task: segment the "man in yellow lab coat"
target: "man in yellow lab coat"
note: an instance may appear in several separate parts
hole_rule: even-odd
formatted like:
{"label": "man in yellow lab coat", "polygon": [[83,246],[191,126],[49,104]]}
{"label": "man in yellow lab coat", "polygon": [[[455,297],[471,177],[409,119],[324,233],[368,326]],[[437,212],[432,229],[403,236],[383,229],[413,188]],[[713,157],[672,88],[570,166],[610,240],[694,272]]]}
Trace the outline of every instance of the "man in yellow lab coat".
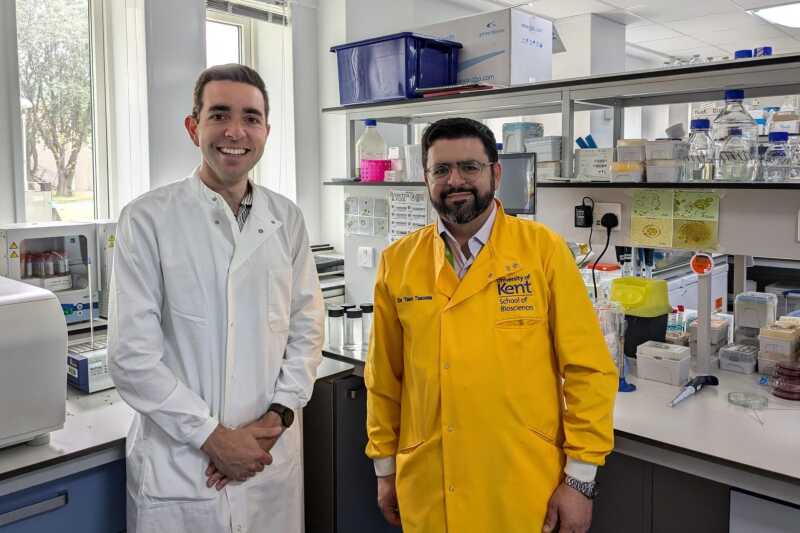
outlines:
{"label": "man in yellow lab coat", "polygon": [[402,524],[405,533],[527,533],[539,531],[586,532],[590,524],[595,473],[613,447],[612,413],[618,377],[571,252],[560,237],[541,224],[507,216],[494,196],[502,172],[492,131],[471,119],[455,118],[437,121],[427,129],[422,139],[423,162],[430,199],[441,219],[393,244],[383,254],[376,279],[374,324],[365,376],[368,391],[367,454],[375,461],[379,504],[389,523]]}

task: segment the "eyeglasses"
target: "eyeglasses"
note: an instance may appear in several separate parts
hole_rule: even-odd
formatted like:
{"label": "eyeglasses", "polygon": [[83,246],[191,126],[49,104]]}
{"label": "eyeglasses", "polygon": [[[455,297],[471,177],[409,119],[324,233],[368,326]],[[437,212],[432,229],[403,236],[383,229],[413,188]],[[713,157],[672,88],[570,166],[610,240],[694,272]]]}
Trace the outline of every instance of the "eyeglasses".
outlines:
{"label": "eyeglasses", "polygon": [[485,168],[494,165],[493,161],[485,163],[473,160],[467,160],[465,161],[458,161],[454,163],[440,163],[435,165],[430,168],[426,169],[428,176],[436,182],[443,182],[449,178],[454,166],[458,168],[460,176],[467,181],[471,181],[477,179]]}

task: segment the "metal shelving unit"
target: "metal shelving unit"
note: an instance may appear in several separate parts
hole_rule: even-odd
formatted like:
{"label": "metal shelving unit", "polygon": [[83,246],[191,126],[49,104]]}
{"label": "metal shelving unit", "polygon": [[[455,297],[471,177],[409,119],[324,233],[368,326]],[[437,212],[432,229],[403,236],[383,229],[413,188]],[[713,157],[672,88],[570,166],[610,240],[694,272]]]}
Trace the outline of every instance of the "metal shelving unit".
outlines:
{"label": "metal shelving unit", "polygon": [[[324,113],[346,115],[349,125],[347,133],[348,169],[354,175],[353,147],[355,143],[355,121],[372,118],[382,122],[406,125],[406,142],[413,142],[413,126],[451,116],[467,116],[478,119],[553,113],[562,113],[562,138],[573,139],[574,112],[601,109],[613,109],[614,139],[624,138],[624,110],[628,107],[721,100],[725,89],[734,88],[745,89],[747,97],[775,96],[800,93],[800,54],[775,56],[623,73],[610,75],[567,79],[459,95],[328,108],[323,109]],[[571,142],[562,142],[561,166],[564,172],[572,168],[573,148]],[[595,186],[584,182],[578,185],[562,183],[544,185],[550,187]],[[756,183],[743,185],[739,188],[769,188]]]}

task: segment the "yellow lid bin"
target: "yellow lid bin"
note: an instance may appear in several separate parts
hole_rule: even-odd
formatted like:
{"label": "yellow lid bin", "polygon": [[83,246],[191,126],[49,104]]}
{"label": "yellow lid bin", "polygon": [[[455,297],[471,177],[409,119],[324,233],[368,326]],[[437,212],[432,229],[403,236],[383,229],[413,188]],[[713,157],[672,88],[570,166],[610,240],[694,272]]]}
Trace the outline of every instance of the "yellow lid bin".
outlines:
{"label": "yellow lid bin", "polygon": [[672,308],[669,302],[667,281],[635,277],[622,277],[612,280],[609,299],[618,302],[624,307],[626,315],[648,318],[655,317],[670,313]]}

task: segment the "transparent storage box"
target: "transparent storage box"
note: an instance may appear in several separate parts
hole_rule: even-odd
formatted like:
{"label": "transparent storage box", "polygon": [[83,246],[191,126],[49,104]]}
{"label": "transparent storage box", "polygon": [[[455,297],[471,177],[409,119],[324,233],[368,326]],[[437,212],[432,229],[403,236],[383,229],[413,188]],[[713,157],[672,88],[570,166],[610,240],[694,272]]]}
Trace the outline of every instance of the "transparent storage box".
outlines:
{"label": "transparent storage box", "polygon": [[[719,344],[727,341],[729,324],[728,320],[720,317],[712,316],[711,319],[711,325],[710,340],[712,344]],[[697,321],[693,320],[689,325],[687,329],[689,334],[690,342],[696,342],[697,338]],[[759,335],[757,331],[755,335]]]}
{"label": "transparent storage box", "polygon": [[734,310],[736,326],[755,328],[761,328],[775,322],[777,314],[777,296],[769,293],[751,292],[744,292],[736,295]]}
{"label": "transparent storage box", "polygon": [[759,350],[755,346],[736,344],[729,344],[720,348],[719,353],[719,364],[721,369],[746,374],[750,374],[755,373]]}
{"label": "transparent storage box", "polygon": [[637,347],[636,353],[637,357],[637,376],[642,379],[661,382],[677,386],[685,384],[688,380],[690,361],[690,353],[687,347],[653,341],[647,341]]}

